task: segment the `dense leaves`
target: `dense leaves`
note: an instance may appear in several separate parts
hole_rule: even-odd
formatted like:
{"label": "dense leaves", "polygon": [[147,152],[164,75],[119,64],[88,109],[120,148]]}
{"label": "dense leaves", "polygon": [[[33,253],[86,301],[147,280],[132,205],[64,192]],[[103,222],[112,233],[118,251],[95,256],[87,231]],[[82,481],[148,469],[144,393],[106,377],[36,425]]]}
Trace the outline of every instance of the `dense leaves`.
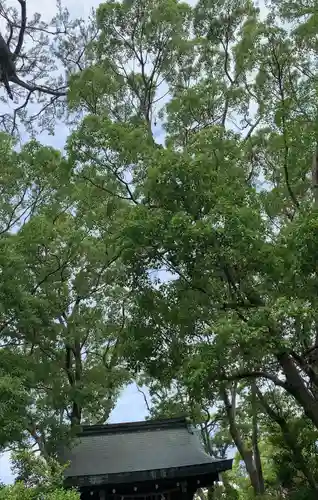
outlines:
{"label": "dense leaves", "polygon": [[[119,391],[129,376],[121,363],[118,350],[124,304],[127,294],[122,286],[125,276],[114,241],[116,230],[114,214],[121,206],[112,202],[110,207],[104,197],[97,206],[99,213],[108,210],[108,217],[106,221],[94,212],[97,200],[91,192],[82,189],[80,182],[76,183],[72,180],[70,164],[58,153],[34,142],[27,144],[18,154],[8,148],[2,158],[2,182],[3,194],[1,208],[2,217],[1,252],[1,377],[1,416],[4,421],[2,446],[7,440],[15,438],[21,423],[24,439],[31,437],[39,444],[46,455],[55,445],[68,421],[74,427],[82,421],[104,422],[112,409]],[[5,137],[2,144],[3,148],[9,143]],[[102,221],[96,227],[97,217]]]}
{"label": "dense leaves", "polygon": [[317,438],[318,427],[317,290],[318,231],[317,4],[271,1],[268,11],[248,0],[198,1],[195,6],[173,0],[127,0],[102,2],[89,28],[97,30],[84,55],[84,67],[68,69],[68,111],[72,114],[74,126],[63,154],[32,141],[18,150],[7,136],[1,137],[1,271],[0,300],[1,312],[0,392],[1,445],[12,443],[27,447],[31,436],[47,461],[53,455],[58,441],[68,438],[81,422],[106,422],[122,386],[133,378],[150,389],[149,416],[154,417],[187,413],[200,428],[206,451],[217,458],[236,453],[233,469],[213,493],[214,498],[316,498],[318,489]]}

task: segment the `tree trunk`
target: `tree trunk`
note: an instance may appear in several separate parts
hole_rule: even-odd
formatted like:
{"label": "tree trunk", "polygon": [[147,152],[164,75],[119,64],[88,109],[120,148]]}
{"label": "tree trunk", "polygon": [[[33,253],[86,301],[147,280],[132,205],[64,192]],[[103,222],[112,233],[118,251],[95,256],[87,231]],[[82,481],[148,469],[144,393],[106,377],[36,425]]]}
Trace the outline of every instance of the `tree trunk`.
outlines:
{"label": "tree trunk", "polygon": [[254,463],[252,451],[247,448],[244,443],[241,437],[235,421],[236,399],[236,388],[233,389],[232,396],[232,401],[230,401],[227,393],[224,387],[221,391],[222,398],[224,402],[227,416],[228,417],[230,434],[244,462],[255,496],[261,494],[259,487],[259,483],[258,474]]}
{"label": "tree trunk", "polygon": [[258,388],[256,387],[257,394],[260,401],[262,405],[266,412],[273,421],[278,424],[281,430],[283,438],[285,442],[290,449],[293,456],[295,466],[302,472],[308,481],[309,484],[314,491],[318,492],[317,484],[314,476],[309,468],[303,455],[301,448],[297,443],[293,435],[290,430],[288,423],[285,418],[274,411],[268,403],[266,399]]}
{"label": "tree trunk", "polygon": [[[69,383],[72,388],[78,390],[81,388],[82,378],[82,368],[81,351],[81,347],[79,341],[75,339],[74,345],[66,344],[65,346],[66,354],[65,363],[65,367],[68,378]],[[82,412],[81,404],[77,401],[76,392],[74,398],[72,402],[72,408],[70,416],[71,427],[74,427],[80,424],[81,420]]]}
{"label": "tree trunk", "polygon": [[277,355],[277,359],[281,367],[286,378],[288,392],[291,394],[302,407],[306,415],[318,430],[318,402],[307,388],[293,360],[289,354],[286,352]]}
{"label": "tree trunk", "polygon": [[312,170],[312,185],[314,204],[314,206],[317,210],[318,206],[318,141],[313,155]]}
{"label": "tree trunk", "polygon": [[46,461],[49,457],[46,447],[44,433],[39,432],[39,430],[34,422],[30,422],[30,425],[28,429],[29,432],[32,437],[37,445],[41,455]]}
{"label": "tree trunk", "polygon": [[257,472],[259,492],[263,495],[265,492],[265,487],[261,459],[258,443],[258,430],[257,407],[257,394],[256,390],[257,390],[255,381],[251,384],[252,402],[252,439],[254,458],[255,467]]}

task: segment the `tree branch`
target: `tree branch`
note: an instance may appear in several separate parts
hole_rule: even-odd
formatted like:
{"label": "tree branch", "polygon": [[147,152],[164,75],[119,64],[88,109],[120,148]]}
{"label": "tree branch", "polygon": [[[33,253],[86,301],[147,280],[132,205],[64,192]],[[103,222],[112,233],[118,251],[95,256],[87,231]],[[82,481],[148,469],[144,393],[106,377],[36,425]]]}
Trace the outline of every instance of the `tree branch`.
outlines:
{"label": "tree branch", "polygon": [[136,386],[138,391],[142,396],[145,403],[145,405],[149,414],[151,413],[151,408],[146,396],[143,390],[139,387],[137,383],[136,382]]}
{"label": "tree branch", "polygon": [[272,382],[277,386],[284,388],[286,391],[288,388],[288,384],[287,382],[280,379],[276,376],[272,374],[265,371],[259,370],[254,371],[249,372],[247,371],[239,372],[230,376],[222,376],[218,379],[221,381],[232,381],[244,379],[255,378],[264,378],[271,381]]}
{"label": "tree branch", "polygon": [[[33,85],[23,81],[15,74],[9,77],[9,81],[16,84],[20,86],[31,92],[38,91],[46,94],[51,95],[58,97],[62,97],[67,95],[67,91],[65,90],[62,91],[58,89],[52,89],[48,87],[45,86]],[[64,89],[67,87],[63,87]]]}
{"label": "tree branch", "polygon": [[136,204],[138,204],[138,202],[133,198],[130,197],[132,196],[124,196],[114,192],[108,189],[103,185],[95,183],[93,180],[88,177],[84,175],[80,175],[81,178],[88,182],[95,187],[113,196],[123,200],[132,201]]}
{"label": "tree branch", "polygon": [[26,28],[26,0],[18,0],[20,4],[21,8],[21,24],[17,45],[13,55],[12,56],[12,60],[15,61],[15,60],[19,54],[20,54],[23,43],[25,30]]}
{"label": "tree branch", "polygon": [[286,110],[285,95],[283,81],[283,70],[280,63],[275,51],[275,49],[273,46],[272,51],[273,59],[277,69],[278,74],[277,77],[279,89],[279,93],[283,110],[282,117],[282,123],[284,146],[284,160],[283,167],[286,185],[288,192],[293,203],[296,208],[299,208],[299,204],[290,184],[289,177],[288,164],[289,148],[287,138],[286,127],[286,123],[285,108]]}

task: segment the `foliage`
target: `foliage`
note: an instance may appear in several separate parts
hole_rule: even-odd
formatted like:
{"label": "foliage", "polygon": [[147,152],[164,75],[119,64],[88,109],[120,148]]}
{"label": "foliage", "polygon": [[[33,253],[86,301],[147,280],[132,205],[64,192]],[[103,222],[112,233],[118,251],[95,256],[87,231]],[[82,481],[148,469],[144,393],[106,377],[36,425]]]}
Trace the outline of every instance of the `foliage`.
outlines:
{"label": "foliage", "polygon": [[14,485],[0,487],[0,499],[16,500],[18,499],[27,500],[31,499],[60,500],[76,500],[80,498],[78,493],[74,490],[63,490],[63,472],[65,467],[61,465],[52,458],[46,461],[42,457],[26,452],[20,452],[15,454],[13,462],[15,471],[18,472],[18,479]]}
{"label": "foliage", "polygon": [[[107,419],[121,388],[130,379],[120,360],[119,343],[126,292],[123,287],[124,273],[114,241],[117,229],[114,215],[121,204],[94,197],[94,191],[83,190],[80,181],[74,181],[71,174],[71,164],[57,152],[33,141],[25,145],[18,154],[13,148],[6,136],[1,143],[1,230],[0,241],[1,249],[0,268],[2,277],[0,286],[1,306],[1,420],[1,446],[18,439],[27,446],[30,441],[37,443],[43,454],[55,453],[57,443],[68,431],[69,424],[75,428],[81,421],[103,422]],[[108,219],[103,218],[107,209]],[[100,222],[97,227],[97,211]]]}
{"label": "foliage", "polygon": [[[261,494],[270,486],[257,457],[262,454],[259,434],[264,424],[259,419],[261,410],[266,420],[273,419],[271,394],[287,397],[287,408],[293,408],[310,427],[318,428],[318,409],[314,355],[316,339],[316,272],[317,214],[312,175],[312,159],[317,137],[317,92],[316,53],[311,38],[300,34],[308,31],[299,19],[297,27],[285,28],[290,4],[273,6],[273,13],[263,16],[251,1],[212,2],[201,0],[192,8],[176,1],[106,2],[97,11],[99,36],[94,45],[96,65],[85,75],[77,75],[71,85],[71,105],[89,113],[68,142],[68,153],[82,166],[85,177],[119,199],[126,198],[132,208],[122,221],[123,258],[128,270],[128,282],[134,291],[124,345],[128,365],[161,389],[160,403],[155,390],[152,414],[170,414],[186,407],[176,388],[185,393],[189,414],[196,407],[218,406],[223,429],[228,428],[247,470],[253,493]],[[293,432],[291,420],[280,416],[274,421],[287,440]],[[157,118],[165,133],[165,146],[156,144]],[[306,486],[317,492],[316,478],[305,477]],[[163,100],[163,86],[169,95],[168,103]],[[270,404],[260,410],[260,398]],[[99,82],[95,93],[91,91],[94,81]],[[304,454],[306,447],[304,437],[301,444]],[[258,389],[258,397],[251,394]]]}
{"label": "foliage", "polygon": [[[30,435],[35,441],[48,461],[61,441],[82,422],[105,422],[122,386],[133,377],[150,388],[149,417],[188,414],[201,429],[205,450],[218,459],[235,450],[234,470],[224,475],[223,484],[215,492],[216,498],[316,498],[318,489],[317,438],[318,425],[317,330],[318,167],[316,3],[270,2],[269,11],[261,11],[252,0],[199,0],[195,6],[175,0],[128,0],[102,2],[91,25],[97,30],[84,56],[85,66],[68,72],[68,110],[75,120],[63,155],[32,140],[18,152],[7,136],[1,137],[1,223],[3,228],[0,238],[1,373],[4,398],[0,400],[0,419],[4,421],[3,445],[10,441],[28,450]],[[6,404],[9,395],[17,395],[14,402]]]}
{"label": "foliage", "polygon": [[77,500],[80,498],[78,493],[68,490],[59,489],[45,494],[39,497],[37,492],[27,488],[21,483],[17,483],[14,485],[6,486],[0,489],[0,499],[7,500],[31,500],[40,498],[44,500]]}

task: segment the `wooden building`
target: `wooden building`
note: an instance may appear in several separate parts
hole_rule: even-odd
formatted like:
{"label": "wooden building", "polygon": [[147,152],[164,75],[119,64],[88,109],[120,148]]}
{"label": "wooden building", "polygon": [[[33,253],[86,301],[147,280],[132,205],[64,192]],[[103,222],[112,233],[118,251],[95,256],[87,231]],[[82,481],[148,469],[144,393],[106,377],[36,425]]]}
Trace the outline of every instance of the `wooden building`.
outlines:
{"label": "wooden building", "polygon": [[70,448],[63,450],[61,458],[70,464],[65,473],[65,486],[79,488],[83,500],[191,500],[197,488],[211,486],[218,480],[220,472],[232,469],[232,459],[217,460],[206,454],[201,444],[198,431],[188,424],[187,418],[104,425],[84,426]]}

